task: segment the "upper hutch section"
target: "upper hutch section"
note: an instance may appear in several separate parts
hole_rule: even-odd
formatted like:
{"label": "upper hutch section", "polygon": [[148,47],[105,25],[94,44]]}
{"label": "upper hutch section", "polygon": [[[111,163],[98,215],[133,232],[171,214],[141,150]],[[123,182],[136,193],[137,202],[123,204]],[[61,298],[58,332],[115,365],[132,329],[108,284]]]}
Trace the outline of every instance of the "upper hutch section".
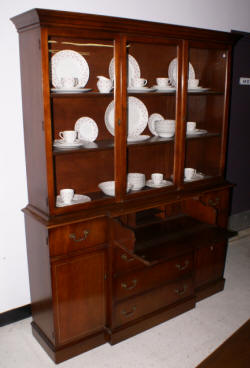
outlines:
{"label": "upper hutch section", "polygon": [[[228,33],[150,22],[95,15],[38,9],[34,9],[11,19],[20,33],[20,51],[26,160],[28,182],[29,206],[40,213],[53,216],[83,210],[113,211],[117,213],[129,203],[130,209],[139,205],[158,205],[190,191],[200,191],[223,183],[225,161],[229,92],[231,48],[237,37]],[[63,202],[61,193],[62,189],[71,189],[76,194],[68,205]],[[65,134],[73,135],[76,131],[75,140],[66,142]],[[107,82],[111,88],[101,89]],[[68,82],[74,84],[66,88]]]}

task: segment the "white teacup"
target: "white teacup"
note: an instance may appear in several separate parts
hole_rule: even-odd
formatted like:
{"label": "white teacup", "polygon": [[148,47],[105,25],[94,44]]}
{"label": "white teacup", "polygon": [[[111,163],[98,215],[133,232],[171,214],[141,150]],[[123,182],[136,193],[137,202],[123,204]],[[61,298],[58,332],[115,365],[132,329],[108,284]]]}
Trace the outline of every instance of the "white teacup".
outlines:
{"label": "white teacup", "polygon": [[186,126],[187,132],[191,132],[195,130],[196,128],[196,122],[194,122],[190,121],[189,123],[188,121]]}
{"label": "white teacup", "polygon": [[163,174],[161,173],[153,173],[151,176],[151,178],[154,184],[157,185],[158,185],[162,182],[163,178]]}
{"label": "white teacup", "polygon": [[67,143],[72,143],[76,140],[77,136],[77,131],[73,130],[66,130],[68,131],[63,131],[59,132],[59,137],[65,141]]}
{"label": "white teacup", "polygon": [[184,171],[184,175],[185,179],[189,180],[193,178],[194,177],[196,173],[196,169],[192,168],[185,168]]}
{"label": "white teacup", "polygon": [[189,79],[188,82],[188,88],[197,88],[199,84],[199,79]]}
{"label": "white teacup", "polygon": [[169,78],[161,77],[157,78],[156,79],[157,85],[160,87],[167,87],[169,84]]}
{"label": "white teacup", "polygon": [[131,80],[132,86],[132,87],[136,87],[140,88],[145,86],[147,83],[147,79],[143,78],[134,78]]}
{"label": "white teacup", "polygon": [[78,84],[78,78],[74,77],[62,77],[61,80],[61,88],[65,89],[69,89],[76,88]]}
{"label": "white teacup", "polygon": [[60,197],[63,202],[63,203],[67,204],[71,204],[74,196],[74,190],[72,189],[61,189],[60,192]]}

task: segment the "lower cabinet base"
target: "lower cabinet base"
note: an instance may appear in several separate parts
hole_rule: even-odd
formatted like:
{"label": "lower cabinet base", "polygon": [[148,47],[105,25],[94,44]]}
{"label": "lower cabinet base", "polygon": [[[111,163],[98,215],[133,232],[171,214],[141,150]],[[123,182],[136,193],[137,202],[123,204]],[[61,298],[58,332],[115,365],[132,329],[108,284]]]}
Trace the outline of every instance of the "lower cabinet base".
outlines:
{"label": "lower cabinet base", "polygon": [[70,344],[57,348],[55,348],[52,344],[47,338],[36,324],[32,321],[32,332],[34,336],[50,357],[55,363],[60,363],[64,361],[96,347],[106,343],[105,331],[104,330],[100,332],[93,335],[87,337],[77,342],[73,342]]}
{"label": "lower cabinet base", "polygon": [[211,282],[200,287],[195,290],[196,300],[196,302],[198,302],[205,298],[206,298],[214,294],[223,290],[224,288],[225,280],[223,277],[222,279]]}
{"label": "lower cabinet base", "polygon": [[180,302],[176,303],[152,313],[133,322],[128,323],[118,328],[112,330],[107,328],[99,332],[84,338],[82,340],[75,342],[56,348],[36,324],[35,322],[32,322],[32,332],[34,336],[47,353],[55,363],[59,363],[108,342],[113,345],[164,322],[185,312],[195,307],[195,303],[211,295],[223,290],[225,281],[223,277],[222,279],[214,281],[196,289],[195,292],[195,296],[188,297]]}
{"label": "lower cabinet base", "polygon": [[148,315],[141,319],[113,330],[109,332],[109,341],[111,345],[113,345],[124,340],[137,334],[153,327],[170,319],[191,309],[195,307],[195,297],[191,297],[180,303],[172,305],[168,307],[157,311]]}

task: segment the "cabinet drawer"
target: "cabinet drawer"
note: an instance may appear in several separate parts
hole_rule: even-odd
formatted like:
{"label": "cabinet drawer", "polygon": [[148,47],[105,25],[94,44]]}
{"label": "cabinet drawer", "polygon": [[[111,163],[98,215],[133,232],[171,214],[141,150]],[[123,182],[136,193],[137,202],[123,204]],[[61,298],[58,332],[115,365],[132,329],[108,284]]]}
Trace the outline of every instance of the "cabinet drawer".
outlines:
{"label": "cabinet drawer", "polygon": [[69,225],[60,227],[50,230],[49,237],[50,255],[55,256],[65,254],[100,244],[107,242],[107,224],[105,218],[102,218]]}
{"label": "cabinet drawer", "polygon": [[186,279],[182,279],[164,286],[156,289],[143,295],[131,298],[124,302],[119,303],[115,306],[114,315],[114,327],[117,327],[130,321],[135,320],[140,317],[147,314],[158,310],[173,303],[185,298],[193,294],[193,285],[192,278],[188,278]]}
{"label": "cabinet drawer", "polygon": [[119,248],[115,248],[114,251],[114,272],[117,273],[125,272],[136,268],[144,267],[142,263],[135,258],[130,255],[121,249]]}
{"label": "cabinet drawer", "polygon": [[142,270],[132,271],[128,274],[114,279],[114,292],[116,300],[120,300],[127,297],[141,293],[148,290],[159,286],[164,284],[169,281],[176,279],[187,274],[192,270],[193,266],[193,254],[186,254],[186,255],[172,259],[172,260],[167,262],[161,263],[155,266],[147,267],[143,268]]}

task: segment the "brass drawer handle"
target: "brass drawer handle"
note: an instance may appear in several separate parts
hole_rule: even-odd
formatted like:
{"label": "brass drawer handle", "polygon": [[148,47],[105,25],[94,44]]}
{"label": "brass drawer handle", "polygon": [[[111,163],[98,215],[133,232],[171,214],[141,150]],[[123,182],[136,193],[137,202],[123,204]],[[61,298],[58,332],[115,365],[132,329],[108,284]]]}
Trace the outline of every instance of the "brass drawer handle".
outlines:
{"label": "brass drawer handle", "polygon": [[185,260],[184,265],[183,266],[179,264],[176,264],[176,268],[180,271],[184,270],[188,267],[189,263],[189,260]]}
{"label": "brass drawer handle", "polygon": [[121,314],[127,317],[128,317],[134,314],[136,310],[136,306],[133,306],[131,309],[131,311],[128,311],[128,312],[124,310],[121,311]]}
{"label": "brass drawer handle", "polygon": [[187,288],[188,287],[184,284],[182,289],[175,289],[174,292],[180,296],[184,294],[186,292]]}
{"label": "brass drawer handle", "polygon": [[219,204],[220,200],[219,196],[218,198],[217,196],[214,200],[210,199],[209,201],[208,199],[208,205],[214,207],[215,207]]}
{"label": "brass drawer handle", "polygon": [[121,283],[121,287],[126,289],[128,290],[132,290],[136,287],[137,283],[137,281],[135,278],[133,281],[132,279],[132,284],[133,285],[129,286],[125,283]]}
{"label": "brass drawer handle", "polygon": [[132,258],[128,258],[126,254],[122,254],[121,257],[121,259],[127,262],[133,262],[135,259],[131,257]]}
{"label": "brass drawer handle", "polygon": [[83,232],[83,236],[84,237],[80,238],[77,239],[75,234],[71,234],[70,233],[69,238],[76,242],[80,242],[86,240],[87,236],[88,236],[89,232],[88,230],[84,230]]}

